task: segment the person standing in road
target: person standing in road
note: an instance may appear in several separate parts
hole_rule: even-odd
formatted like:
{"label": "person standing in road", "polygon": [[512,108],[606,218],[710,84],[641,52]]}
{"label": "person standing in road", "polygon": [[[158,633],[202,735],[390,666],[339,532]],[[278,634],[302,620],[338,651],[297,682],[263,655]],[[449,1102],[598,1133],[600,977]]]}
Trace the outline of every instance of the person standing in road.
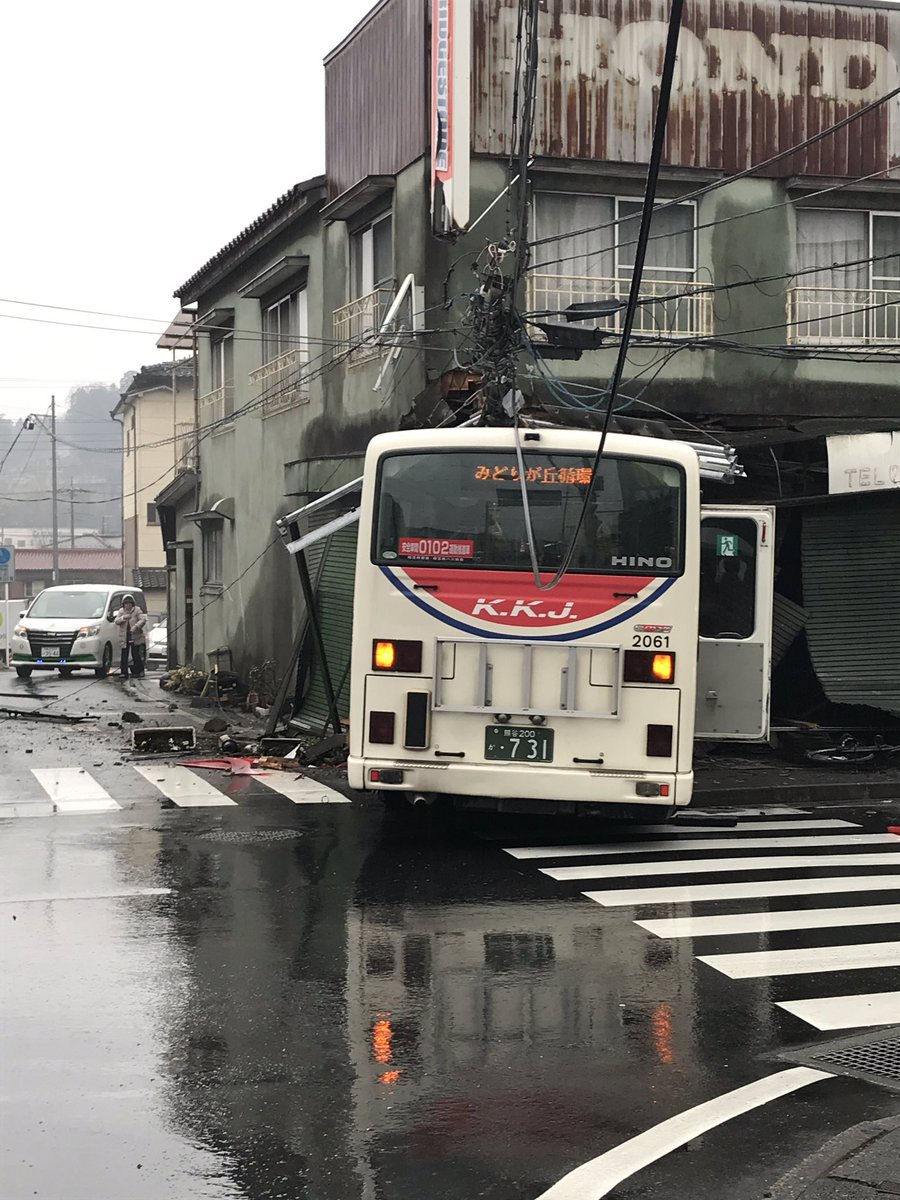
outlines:
{"label": "person standing in road", "polygon": [[115,614],[114,621],[120,630],[120,674],[123,679],[127,679],[129,670],[129,655],[131,658],[131,672],[134,677],[142,677],[144,673],[144,658],[146,642],[147,616],[137,605],[132,595],[128,594],[123,597],[123,606]]}

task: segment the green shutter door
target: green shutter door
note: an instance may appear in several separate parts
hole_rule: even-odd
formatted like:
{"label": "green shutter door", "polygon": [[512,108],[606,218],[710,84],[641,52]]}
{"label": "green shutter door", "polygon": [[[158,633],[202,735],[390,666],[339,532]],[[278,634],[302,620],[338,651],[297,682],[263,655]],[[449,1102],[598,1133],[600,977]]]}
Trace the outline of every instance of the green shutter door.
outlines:
{"label": "green shutter door", "polygon": [[[316,588],[317,610],[339,714],[343,721],[349,719],[350,664],[357,536],[358,526],[352,525],[333,534],[324,545],[324,556]],[[329,711],[321,665],[315,655],[306,694],[293,720],[303,727],[318,731],[330,730]],[[311,562],[310,573],[315,584],[316,575]]]}

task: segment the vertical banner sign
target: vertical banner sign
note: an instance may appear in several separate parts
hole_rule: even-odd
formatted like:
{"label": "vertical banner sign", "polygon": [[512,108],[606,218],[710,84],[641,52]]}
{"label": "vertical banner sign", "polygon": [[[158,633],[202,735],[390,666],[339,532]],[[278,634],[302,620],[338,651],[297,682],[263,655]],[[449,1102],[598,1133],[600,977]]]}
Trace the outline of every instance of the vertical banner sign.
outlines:
{"label": "vertical banner sign", "polygon": [[435,231],[464,230],[469,220],[470,121],[471,0],[432,0],[432,214]]}

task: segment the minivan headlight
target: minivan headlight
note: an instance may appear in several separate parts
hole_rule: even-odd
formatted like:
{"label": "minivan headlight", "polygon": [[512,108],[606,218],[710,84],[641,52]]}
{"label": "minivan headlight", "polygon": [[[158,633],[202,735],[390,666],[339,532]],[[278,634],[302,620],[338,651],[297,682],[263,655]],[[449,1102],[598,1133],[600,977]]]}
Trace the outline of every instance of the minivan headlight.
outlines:
{"label": "minivan headlight", "polygon": [[26,636],[27,632],[27,628],[24,624],[19,624],[14,627],[13,634],[19,636]]}
{"label": "minivan headlight", "polygon": [[100,625],[97,624],[82,626],[78,631],[77,638],[85,638],[95,636],[100,633]]}

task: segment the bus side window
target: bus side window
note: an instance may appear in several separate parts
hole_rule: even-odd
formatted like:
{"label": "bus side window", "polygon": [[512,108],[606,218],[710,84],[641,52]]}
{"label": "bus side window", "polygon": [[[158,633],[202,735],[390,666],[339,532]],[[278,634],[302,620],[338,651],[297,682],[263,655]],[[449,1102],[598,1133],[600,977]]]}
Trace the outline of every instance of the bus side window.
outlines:
{"label": "bus side window", "polygon": [[699,633],[704,638],[746,639],[753,635],[756,622],[756,551],[757,526],[754,521],[744,518],[727,519],[704,518],[701,525],[700,612]]}

